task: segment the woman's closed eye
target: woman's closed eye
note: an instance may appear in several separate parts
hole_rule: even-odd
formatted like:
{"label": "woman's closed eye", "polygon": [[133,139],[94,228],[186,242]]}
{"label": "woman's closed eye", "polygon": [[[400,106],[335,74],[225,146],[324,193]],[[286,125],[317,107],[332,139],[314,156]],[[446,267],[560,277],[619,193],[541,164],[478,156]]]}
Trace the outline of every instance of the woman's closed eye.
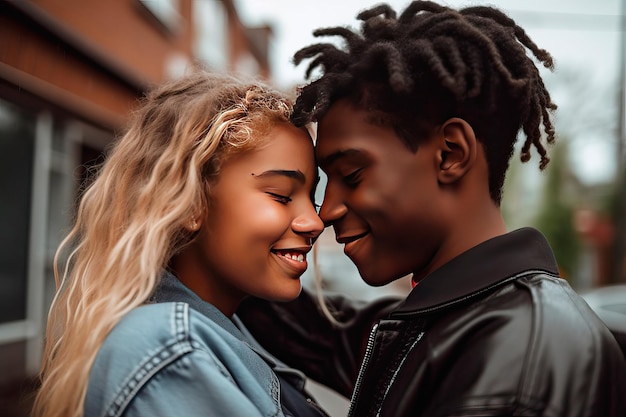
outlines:
{"label": "woman's closed eye", "polygon": [[275,193],[271,192],[266,192],[266,194],[267,194],[273,198],[273,199],[282,204],[287,204],[293,200],[290,197]]}

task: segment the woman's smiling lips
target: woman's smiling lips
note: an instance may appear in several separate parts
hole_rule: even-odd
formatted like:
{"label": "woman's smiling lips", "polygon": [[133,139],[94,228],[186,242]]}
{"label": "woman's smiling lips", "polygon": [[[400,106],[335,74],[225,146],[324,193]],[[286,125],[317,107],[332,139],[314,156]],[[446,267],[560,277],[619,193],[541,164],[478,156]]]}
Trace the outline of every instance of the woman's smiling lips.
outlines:
{"label": "woman's smiling lips", "polygon": [[312,247],[308,246],[304,248],[273,249],[271,251],[275,256],[285,264],[288,265],[289,269],[299,274],[298,275],[297,278],[307,270],[308,264],[306,260],[306,255]]}

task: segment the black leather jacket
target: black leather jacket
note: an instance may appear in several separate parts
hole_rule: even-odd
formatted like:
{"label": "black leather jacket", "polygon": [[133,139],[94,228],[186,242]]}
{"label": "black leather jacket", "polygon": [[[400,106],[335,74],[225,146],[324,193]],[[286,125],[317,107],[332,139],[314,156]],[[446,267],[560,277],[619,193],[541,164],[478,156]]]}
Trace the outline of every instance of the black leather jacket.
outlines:
{"label": "black leather jacket", "polygon": [[[538,231],[526,228],[487,241],[463,254],[428,276],[398,305],[389,300],[380,300],[366,307],[352,305],[341,299],[330,299],[347,324],[339,330],[324,321],[308,293],[304,292],[297,301],[285,304],[267,304],[258,300],[247,300],[239,314],[262,344],[288,363],[347,396],[354,384],[350,417],[465,416],[617,416],[626,417],[626,361],[611,333],[588,306],[557,273],[558,269],[548,244]],[[363,363],[357,378],[356,365],[362,356]],[[366,344],[363,337],[373,323]]]}

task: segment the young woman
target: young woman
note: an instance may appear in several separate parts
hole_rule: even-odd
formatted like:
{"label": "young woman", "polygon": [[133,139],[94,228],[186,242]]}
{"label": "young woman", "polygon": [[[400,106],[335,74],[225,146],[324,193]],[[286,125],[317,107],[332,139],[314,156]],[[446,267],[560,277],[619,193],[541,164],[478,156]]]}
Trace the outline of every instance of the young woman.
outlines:
{"label": "young woman", "polygon": [[307,267],[306,256],[323,227],[311,200],[318,177],[311,140],[307,132],[288,123],[292,105],[284,96],[258,83],[244,83],[228,77],[200,73],[166,84],[149,93],[126,132],[111,153],[95,180],[82,196],[73,228],[56,253],[55,272],[59,288],[49,315],[40,387],[33,411],[36,416],[313,416],[324,415],[302,390],[302,376],[281,365],[255,345],[233,313],[248,294],[271,300],[295,299],[301,291],[300,277]]}

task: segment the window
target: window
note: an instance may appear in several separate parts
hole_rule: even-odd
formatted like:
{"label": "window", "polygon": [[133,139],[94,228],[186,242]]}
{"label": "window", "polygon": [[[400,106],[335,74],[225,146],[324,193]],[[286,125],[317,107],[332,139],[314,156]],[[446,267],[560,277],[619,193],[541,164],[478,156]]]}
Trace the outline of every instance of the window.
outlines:
{"label": "window", "polygon": [[31,202],[36,116],[25,111],[10,103],[0,99],[0,190],[2,203],[0,205],[0,272],[0,323],[22,320],[26,318],[27,283]]}
{"label": "window", "polygon": [[228,65],[228,51],[227,20],[227,13],[222,2],[218,1],[195,0],[193,3],[193,8],[194,28],[196,28],[196,37],[194,40],[194,54],[212,70],[220,72],[226,72]]}
{"label": "window", "polygon": [[55,250],[67,231],[79,180],[77,167],[90,165],[101,159],[102,150],[112,139],[111,133],[69,118],[56,116],[44,109],[30,110],[0,97],[0,255],[0,370],[0,385],[8,383],[10,379],[35,374],[40,365],[46,314],[55,290],[52,263]]}
{"label": "window", "polygon": [[176,33],[181,25],[181,18],[178,12],[178,0],[139,0],[142,5],[167,29],[172,33]]}

